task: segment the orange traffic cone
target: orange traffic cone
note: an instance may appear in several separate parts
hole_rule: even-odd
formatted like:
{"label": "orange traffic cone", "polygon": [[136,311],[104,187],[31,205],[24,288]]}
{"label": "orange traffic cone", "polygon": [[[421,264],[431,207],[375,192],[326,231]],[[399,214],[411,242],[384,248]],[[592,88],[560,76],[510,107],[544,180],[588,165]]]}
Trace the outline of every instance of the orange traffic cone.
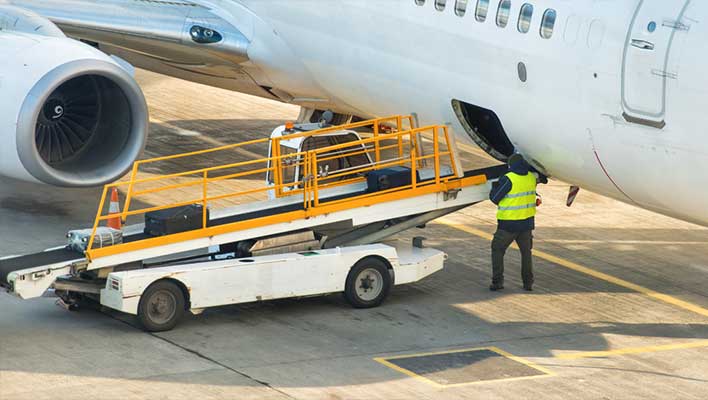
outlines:
{"label": "orange traffic cone", "polygon": [[113,187],[111,194],[111,197],[109,207],[109,215],[115,215],[115,216],[107,220],[107,226],[117,230],[121,230],[122,226],[120,214],[120,207],[117,188]]}

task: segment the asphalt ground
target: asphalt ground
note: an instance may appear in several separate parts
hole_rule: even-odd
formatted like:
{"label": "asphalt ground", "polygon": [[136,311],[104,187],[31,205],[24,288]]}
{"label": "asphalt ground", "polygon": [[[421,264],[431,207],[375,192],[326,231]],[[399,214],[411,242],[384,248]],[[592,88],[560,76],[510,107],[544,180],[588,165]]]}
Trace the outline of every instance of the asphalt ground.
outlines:
{"label": "asphalt ground", "polygon": [[[518,252],[511,248],[507,256],[506,290],[490,293],[490,236],[494,230],[494,206],[482,203],[392,239],[406,241],[425,235],[427,245],[447,251],[449,259],[444,270],[416,284],[396,287],[385,304],[376,309],[354,310],[338,295],[213,308],[198,316],[188,316],[176,330],[157,334],[143,333],[132,316],[86,309],[67,313],[48,298],[24,301],[0,292],[0,399],[287,399],[570,399],[666,399],[706,399],[708,393],[708,230],[582,191],[572,208],[565,207],[566,184],[554,181],[540,189],[545,203],[540,207],[534,241],[536,284],[533,293],[521,290]],[[267,135],[275,126],[298,116],[298,108],[142,72],[138,74],[152,111],[151,134],[146,157],[196,150]],[[2,179],[0,183],[0,256],[32,252],[63,243],[65,230],[91,225],[98,200],[99,190],[65,190]],[[473,150],[464,154],[466,167],[486,166],[491,162]]]}

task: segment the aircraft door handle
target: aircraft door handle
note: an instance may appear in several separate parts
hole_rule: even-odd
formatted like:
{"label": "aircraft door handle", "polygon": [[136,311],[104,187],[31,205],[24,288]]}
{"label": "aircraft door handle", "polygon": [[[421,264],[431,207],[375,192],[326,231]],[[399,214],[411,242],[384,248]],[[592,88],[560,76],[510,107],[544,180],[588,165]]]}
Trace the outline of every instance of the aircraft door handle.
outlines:
{"label": "aircraft door handle", "polygon": [[631,45],[637,48],[644,50],[650,50],[650,51],[655,49],[655,45],[652,43],[648,41],[637,39],[632,39]]}

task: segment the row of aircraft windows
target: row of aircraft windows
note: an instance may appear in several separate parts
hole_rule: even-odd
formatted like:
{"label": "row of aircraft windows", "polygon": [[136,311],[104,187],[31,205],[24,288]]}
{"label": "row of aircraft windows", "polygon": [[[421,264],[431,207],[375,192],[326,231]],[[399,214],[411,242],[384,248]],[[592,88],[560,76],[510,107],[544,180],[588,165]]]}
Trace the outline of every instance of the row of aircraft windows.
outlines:
{"label": "row of aircraft windows", "polygon": [[[556,20],[557,14],[554,9],[547,9],[543,15],[539,32],[541,37],[548,40],[552,37]],[[531,27],[531,23],[534,11],[533,5],[529,3],[524,3],[521,8],[517,25],[518,31],[522,33],[528,33]],[[511,0],[500,0],[498,5],[496,17],[496,24],[501,28],[505,28],[509,22],[512,3]],[[477,4],[475,10],[475,19],[480,22],[485,22],[489,13],[490,0],[477,0]],[[466,14],[469,0],[455,0],[454,11],[457,16],[462,17]],[[435,9],[439,11],[444,11],[448,0],[433,0]],[[414,0],[418,6],[423,6],[427,0]]]}

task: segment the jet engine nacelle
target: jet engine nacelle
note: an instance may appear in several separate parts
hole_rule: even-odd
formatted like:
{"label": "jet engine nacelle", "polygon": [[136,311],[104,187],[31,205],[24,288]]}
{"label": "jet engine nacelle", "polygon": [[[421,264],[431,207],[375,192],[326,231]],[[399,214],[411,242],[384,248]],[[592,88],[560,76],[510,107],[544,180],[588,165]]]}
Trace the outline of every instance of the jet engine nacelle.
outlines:
{"label": "jet engine nacelle", "polygon": [[119,62],[90,46],[59,34],[43,35],[19,31],[0,29],[0,174],[19,179],[60,186],[75,187],[96,186],[115,180],[129,170],[144,148],[147,136],[148,112],[144,97],[133,77]]}

